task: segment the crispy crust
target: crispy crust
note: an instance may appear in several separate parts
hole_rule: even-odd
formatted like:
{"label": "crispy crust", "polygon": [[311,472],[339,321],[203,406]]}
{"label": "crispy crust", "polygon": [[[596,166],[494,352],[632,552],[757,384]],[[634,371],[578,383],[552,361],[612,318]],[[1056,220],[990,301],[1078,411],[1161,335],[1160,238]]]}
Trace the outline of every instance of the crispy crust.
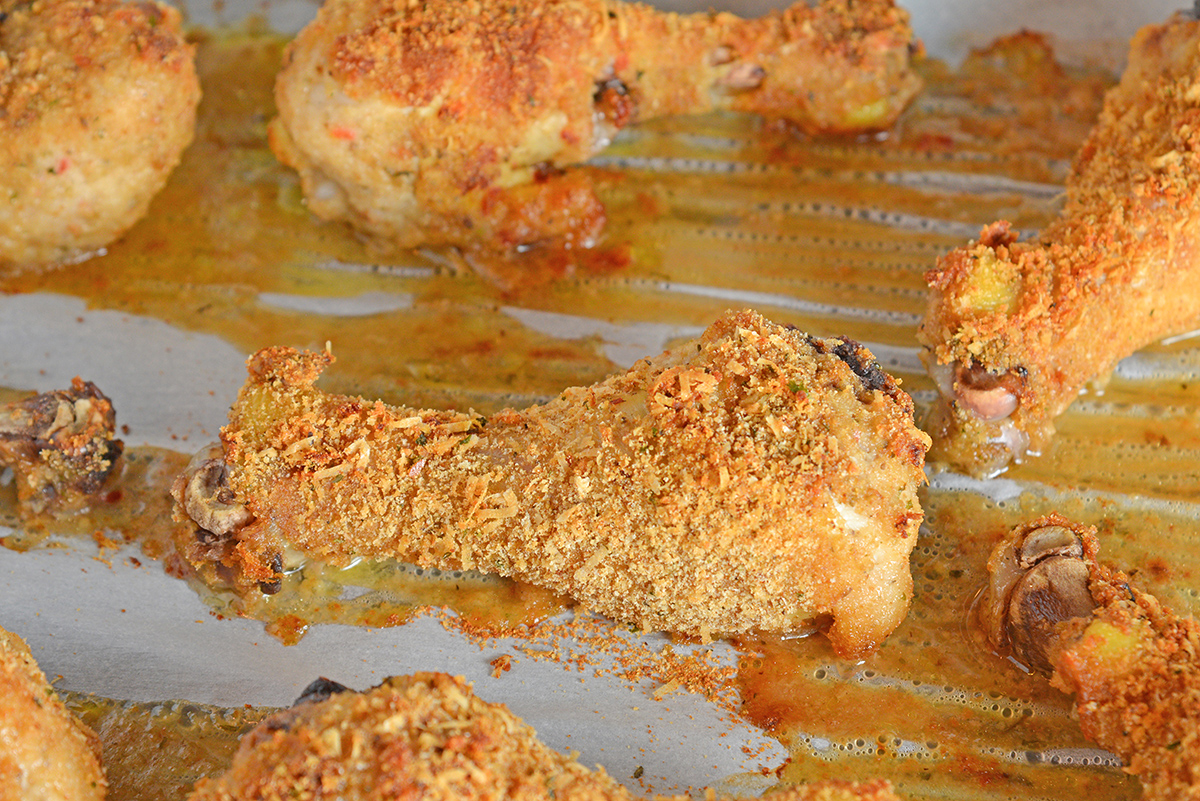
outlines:
{"label": "crispy crust", "polygon": [[[406,559],[424,565],[480,569],[543,585],[616,619],[705,638],[745,631],[796,631],[831,616],[829,635],[839,652],[854,653],[875,646],[902,620],[912,591],[907,561],[922,517],[917,495],[928,438],[913,426],[911,401],[860,346],[843,340],[815,340],[744,311],[721,318],[698,341],[689,342],[592,387],[572,388],[545,406],[503,411],[485,421],[476,414],[395,408],[355,398],[324,395],[311,386],[330,356],[271,348],[250,359],[250,374],[222,434],[229,487],[255,520],[222,538],[187,533],[186,551],[195,563],[216,560],[236,569],[244,587],[276,580],[296,554],[340,564],[357,557]],[[182,476],[175,497],[186,499]]]}
{"label": "crispy crust", "polygon": [[[731,108],[787,117],[808,130],[823,132],[859,131],[889,126],[920,86],[908,63],[911,34],[906,14],[887,0],[830,0],[815,10],[803,4],[751,22],[726,14],[677,15],[618,0],[550,0],[410,3],[397,0],[330,0],[290,46],[275,90],[279,116],[271,126],[271,145],[281,160],[299,171],[309,207],[323,219],[346,220],[383,248],[449,243],[506,248],[554,237],[575,245],[591,244],[604,224],[604,212],[589,185],[559,188],[562,167],[583,161],[606,144],[617,129],[639,118]],[[564,209],[544,221],[523,209],[528,203],[554,209],[548,195]]]}
{"label": "crispy crust", "polygon": [[[365,692],[340,691],[322,700],[304,701],[269,718],[244,737],[230,769],[219,778],[199,781],[190,801],[279,801],[296,798],[349,800],[387,799],[571,799],[575,801],[632,801],[636,798],[599,768],[593,771],[543,745],[532,729],[502,705],[481,701],[462,679],[436,673],[391,678]],[[858,783],[832,781],[785,790],[769,797],[778,801],[897,801],[886,781]]]}
{"label": "crispy crust", "polygon": [[[1194,187],[1200,156],[1200,23],[1179,15],[1166,24],[1142,29],[1134,39],[1127,69],[1119,85],[1108,93],[1101,118],[1081,149],[1067,183],[1067,201],[1062,215],[1030,242],[1019,242],[1007,222],[986,226],[977,242],[949,253],[926,276],[931,289],[929,307],[919,333],[931,372],[938,379],[944,398],[930,426],[936,443],[931,457],[976,474],[996,473],[1014,456],[1041,449],[1053,433],[1053,419],[1071,403],[1088,379],[1108,374],[1121,358],[1165,335],[1195,323],[1200,302],[1195,266],[1200,263],[1200,207]],[[988,420],[971,406],[968,383],[953,372],[960,365],[999,381],[1016,402],[1016,409],[1001,420]]]}
{"label": "crispy crust", "polygon": [[193,63],[193,47],[184,41],[179,11],[165,4],[111,0],[0,0],[0,191],[6,205],[0,217],[0,268],[17,268],[79,258],[107,245],[141,217],[192,139],[200,89]]}
{"label": "crispy crust", "polygon": [[26,643],[19,637],[0,628],[0,801],[26,801],[33,798],[42,801],[98,801],[104,798],[107,785],[99,762],[100,748],[96,735],[66,709],[35,662]]}

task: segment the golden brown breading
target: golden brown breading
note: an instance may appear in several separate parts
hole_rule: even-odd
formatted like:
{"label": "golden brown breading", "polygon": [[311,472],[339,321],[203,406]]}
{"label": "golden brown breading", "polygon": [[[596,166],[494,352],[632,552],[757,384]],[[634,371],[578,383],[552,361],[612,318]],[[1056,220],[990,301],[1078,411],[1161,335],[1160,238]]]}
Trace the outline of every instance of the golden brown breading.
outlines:
{"label": "golden brown breading", "polygon": [[[199,781],[189,801],[281,801],[294,798],[351,800],[422,798],[431,801],[469,799],[552,799],[576,801],[633,801],[637,798],[600,769],[593,771],[543,745],[532,729],[502,705],[482,701],[462,679],[436,673],[419,673],[412,676],[390,678],[365,692],[353,692],[327,681],[313,682],[318,689],[310,701],[303,695],[295,706],[266,719],[244,737],[230,769],[218,778]],[[885,781],[858,783],[831,781],[791,788],[769,796],[772,801],[898,801]],[[663,801],[685,801],[682,796]]]}
{"label": "golden brown breading", "polygon": [[22,514],[73,513],[87,506],[115,468],[123,450],[123,442],[115,437],[115,412],[110,400],[93,384],[75,377],[70,390],[58,390],[40,394],[0,407],[0,463],[14,471],[19,504]]}
{"label": "golden brown breading", "polygon": [[[996,550],[988,566],[994,577],[1005,575],[1004,563],[1018,571],[1006,592],[990,592],[983,607],[995,606],[995,615],[983,617],[994,644],[1007,646],[1011,640],[1016,654],[1032,666],[1051,673],[1055,687],[1076,695],[1076,708],[1084,735],[1124,760],[1126,770],[1140,778],[1146,798],[1158,801],[1200,800],[1200,627],[1194,619],[1180,617],[1163,608],[1154,598],[1134,588],[1126,574],[1098,563],[1095,529],[1052,515],[1017,528]],[[1022,542],[1042,541],[1029,547],[1022,561]]]}
{"label": "golden brown breading", "polygon": [[193,563],[231,566],[244,587],[271,583],[306,558],[344,564],[356,557],[405,559],[422,565],[494,572],[544,586],[616,619],[705,638],[748,631],[797,631],[830,616],[829,636],[837,650],[848,655],[876,646],[904,617],[912,593],[908,562],[922,515],[917,495],[928,438],[912,425],[912,402],[862,347],[843,339],[818,340],[745,312],[723,316],[701,336],[591,387],[573,388],[543,406],[492,415],[410,409],[318,392],[312,384],[331,357],[271,348],[250,359],[250,380],[240,393],[214,459],[200,459],[174,485],[181,520],[191,516],[183,550]]}
{"label": "golden brown breading", "polygon": [[985,228],[978,242],[950,253],[926,276],[933,291],[919,337],[927,351],[926,362],[944,397],[929,427],[936,443],[930,457],[982,476],[1000,471],[1011,459],[1042,448],[1053,433],[1053,419],[1070,404],[1088,379],[1108,374],[1120,359],[1164,335],[1193,326],[1200,317],[1197,270],[1200,260],[1200,198],[1196,177],[1200,172],[1200,23],[1180,15],[1163,25],[1144,28],[1134,38],[1125,75],[1106,98],[1101,118],[1083,145],[1067,183],[1067,200],[1062,215],[1030,242],[1020,242],[1004,221]]}
{"label": "golden brown breading", "polygon": [[150,200],[162,187],[193,135],[199,86],[193,62],[193,48],[183,40],[179,11],[153,2],[120,2],[116,0],[0,0],[0,267],[17,268],[65,261],[90,255],[116,239],[145,214]]}
{"label": "golden brown breading", "polygon": [[275,90],[279,116],[271,125],[272,147],[283,162],[299,171],[309,208],[321,219],[346,221],[384,248],[449,243],[506,248],[554,237],[576,246],[591,244],[604,224],[604,214],[587,178],[560,171],[593,155],[626,123],[656,116],[729,108],[787,118],[813,132],[878,130],[891,124],[920,86],[908,63],[912,37],[906,14],[887,0],[828,0],[814,10],[803,2],[761,19],[743,20],[727,13],[678,15],[619,0],[433,0],[329,0],[290,46]]}
{"label": "golden brown breading", "polygon": [[66,709],[39,669],[26,643],[19,637],[0,628],[0,801],[97,801],[104,798],[107,785],[99,762],[100,747],[95,735]]}

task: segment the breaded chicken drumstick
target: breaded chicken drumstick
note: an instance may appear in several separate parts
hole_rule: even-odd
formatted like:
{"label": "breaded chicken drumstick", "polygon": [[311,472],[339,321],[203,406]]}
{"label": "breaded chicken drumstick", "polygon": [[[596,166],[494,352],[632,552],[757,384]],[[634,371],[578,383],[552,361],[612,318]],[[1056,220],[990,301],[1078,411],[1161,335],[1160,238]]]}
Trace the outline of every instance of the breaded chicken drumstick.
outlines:
{"label": "breaded chicken drumstick", "polygon": [[1126,73],[1106,98],[1100,120],[1083,145],[1067,182],[1067,200],[1062,215],[1030,242],[1020,242],[1004,221],[985,228],[978,242],[950,253],[927,275],[932,297],[919,336],[926,349],[926,363],[943,396],[929,427],[935,441],[931,457],[978,475],[995,474],[1013,458],[1041,449],[1053,433],[1053,419],[1071,403],[1088,380],[1108,374],[1120,359],[1168,334],[1187,330],[1200,320],[1200,82],[1200,23],[1180,14],[1164,25],[1146,27],[1134,37]]}
{"label": "breaded chicken drumstick", "polygon": [[1155,599],[1131,586],[1128,575],[1098,564],[1095,528],[1075,524],[1055,514],[1019,527],[996,547],[987,566],[992,577],[981,607],[981,620],[993,646],[1008,650],[1028,666],[1049,674],[1055,687],[1076,696],[1076,709],[1084,735],[1124,760],[1125,770],[1141,778],[1145,798],[1157,801],[1200,799],[1200,626],[1193,618],[1181,618],[1162,607]]}
{"label": "breaded chicken drumstick", "polygon": [[658,116],[732,109],[786,118],[813,132],[858,132],[888,127],[920,87],[909,61],[912,35],[906,14],[887,0],[826,0],[814,9],[803,2],[760,19],[744,20],[727,13],[680,15],[621,0],[329,0],[290,46],[275,90],[279,116],[271,126],[271,145],[281,160],[299,172],[308,206],[321,219],[346,221],[384,249],[448,243],[506,249],[553,237],[577,246],[590,244],[604,224],[604,212],[586,177],[561,170],[593,156],[625,124]]}
{"label": "breaded chicken drumstick", "polygon": [[874,647],[906,614],[912,586],[908,563],[922,516],[917,494],[928,438],[913,426],[911,401],[858,344],[842,339],[818,340],[744,311],[718,319],[703,335],[591,387],[571,388],[546,405],[492,415],[411,409],[323,393],[312,386],[330,355],[271,349],[257,354],[214,454],[201,454],[174,484],[180,518],[190,523],[182,550],[194,564],[232,567],[237,585],[273,591],[282,575],[311,558],[343,565],[356,557],[405,559],[428,567],[478,569],[542,585],[615,619],[704,638],[748,631],[795,632],[825,621],[835,649],[849,655]]}
{"label": "breaded chicken drumstick", "polygon": [[[435,672],[390,678],[372,689],[357,693],[329,680],[314,681],[292,707],[268,717],[243,738],[229,770],[218,778],[200,780],[189,801],[264,801],[288,798],[357,800],[417,798],[439,801],[470,800],[637,801],[636,797],[599,768],[593,771],[545,746],[529,726],[503,705],[481,701],[463,680]],[[765,796],[772,801],[899,801],[886,782],[824,782],[791,788]],[[666,801],[684,801],[686,797],[659,797]]]}
{"label": "breaded chicken drumstick", "polygon": [[200,90],[193,62],[193,47],[184,40],[179,11],[165,4],[111,0],[0,0],[0,270],[50,264],[89,256],[112,242],[142,217],[192,139]]}
{"label": "breaded chicken drumstick", "polygon": [[67,710],[37,665],[27,645],[20,637],[0,628],[0,799],[15,801],[99,801],[105,797],[107,785],[100,763],[100,744],[94,733]]}

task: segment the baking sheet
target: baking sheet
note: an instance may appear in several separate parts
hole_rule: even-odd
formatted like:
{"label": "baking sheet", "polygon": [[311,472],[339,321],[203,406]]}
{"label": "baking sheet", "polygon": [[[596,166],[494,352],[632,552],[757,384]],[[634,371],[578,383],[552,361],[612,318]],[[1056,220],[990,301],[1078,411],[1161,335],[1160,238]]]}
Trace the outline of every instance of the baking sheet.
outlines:
{"label": "baking sheet", "polygon": [[[26,637],[44,670],[66,689],[137,701],[176,698],[229,706],[287,704],[318,674],[361,688],[389,675],[417,670],[445,670],[472,679],[481,697],[506,702],[555,749],[578,751],[583,764],[603,764],[613,776],[639,791],[668,792],[711,785],[765,786],[762,770],[781,765],[787,754],[775,741],[695,695],[677,692],[656,700],[651,681],[633,687],[627,681],[545,661],[519,660],[512,671],[493,679],[490,659],[513,648],[504,641],[483,649],[428,616],[391,630],[316,625],[297,646],[280,645],[255,621],[213,618],[191,589],[127,550],[106,554],[75,544],[17,553],[0,549],[0,623]],[[218,336],[179,329],[153,317],[90,307],[68,295],[40,292],[0,297],[0,385],[41,391],[62,387],[81,372],[112,396],[129,445],[147,444],[188,452],[214,437],[244,376],[245,350]],[[957,61],[967,49],[1020,26],[1055,31],[1064,53],[1079,58],[1117,59],[1137,25],[1165,18],[1175,3],[1090,2],[1086,3],[909,3],[916,29],[933,53]],[[545,335],[573,341],[588,337],[615,368],[659,351],[668,340],[696,330],[677,321],[613,319],[556,306],[544,297],[536,308],[514,304],[507,312],[512,319]],[[356,321],[372,314],[403,314],[412,298],[404,286],[342,297],[261,293],[259,303]],[[262,14],[276,30],[291,30],[314,12],[312,3],[230,4],[216,11],[203,3],[189,10],[195,24],[232,24],[249,11]],[[734,289],[676,282],[674,291],[721,303],[803,308],[803,293],[774,285]],[[912,370],[915,349],[897,346],[890,353],[893,364]],[[726,643],[705,645],[731,666],[737,657]],[[1012,489],[1003,480],[991,486],[996,498]],[[674,271],[669,252],[662,271]]]}

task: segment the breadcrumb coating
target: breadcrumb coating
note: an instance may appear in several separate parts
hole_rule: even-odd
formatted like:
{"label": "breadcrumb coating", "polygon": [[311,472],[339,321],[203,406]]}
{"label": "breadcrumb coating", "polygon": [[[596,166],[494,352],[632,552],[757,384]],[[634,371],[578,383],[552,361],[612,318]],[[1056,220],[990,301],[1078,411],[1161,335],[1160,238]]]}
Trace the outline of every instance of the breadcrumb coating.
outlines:
{"label": "breadcrumb coating", "polygon": [[193,62],[193,47],[183,39],[180,12],[166,4],[112,0],[0,0],[0,268],[17,269],[87,257],[112,242],[142,217],[192,139],[200,90]]}
{"label": "breadcrumb coating", "polygon": [[657,116],[733,109],[787,118],[813,133],[854,132],[889,127],[920,87],[909,61],[912,35],[907,16],[889,0],[828,0],[812,10],[803,2],[760,19],[744,20],[727,13],[679,15],[620,0],[434,0],[330,0],[288,48],[275,91],[279,115],[271,127],[271,144],[279,159],[299,172],[308,206],[321,219],[346,221],[383,249],[447,243],[509,248],[554,237],[574,246],[591,245],[604,225],[604,211],[586,177],[561,170],[594,155],[624,124]]}
{"label": "breadcrumb coating", "polygon": [[[599,768],[592,771],[541,743],[533,730],[503,705],[482,701],[462,679],[436,673],[394,677],[362,693],[338,688],[269,717],[244,737],[230,769],[218,778],[199,781],[189,801],[280,801],[297,798],[349,800],[416,798],[451,801],[463,799],[570,799],[574,801],[634,801],[636,797]],[[827,781],[770,794],[771,801],[897,801],[887,782],[879,781],[859,783]],[[684,801],[681,795],[663,801]]]}
{"label": "breadcrumb coating", "polygon": [[411,409],[319,392],[312,384],[332,357],[274,347],[254,356],[215,459],[202,460],[174,483],[179,519],[189,523],[182,549],[195,565],[223,564],[247,592],[270,584],[308,558],[342,565],[357,558],[402,558],[425,566],[493,572],[550,588],[614,619],[703,638],[750,631],[789,632],[824,626],[837,651],[849,655],[875,647],[907,612],[912,585],[908,562],[922,516],[917,495],[928,438],[912,424],[912,401],[860,346],[847,340],[812,338],[747,311],[724,315],[701,336],[593,386],[568,389],[548,404],[492,415]]}
{"label": "breadcrumb coating", "polygon": [[18,636],[0,628],[0,801],[98,801],[104,798],[107,785],[99,760],[100,746],[95,734],[67,710],[37,665],[26,643]]}
{"label": "breadcrumb coating", "polygon": [[1054,658],[1056,687],[1076,695],[1076,708],[1084,735],[1099,745],[1121,757],[1127,771],[1139,777],[1147,801],[1180,801],[1200,798],[1200,625],[1192,618],[1183,618],[1163,607],[1155,598],[1131,587],[1129,575],[1094,562],[1089,588],[1098,607],[1091,619],[1072,620],[1063,636],[1064,645]]}
{"label": "breadcrumb coating", "polygon": [[995,474],[1013,458],[1041,450],[1054,432],[1054,418],[1071,403],[1088,380],[1108,374],[1120,359],[1161,337],[1194,326],[1200,314],[1196,265],[1200,264],[1200,205],[1195,176],[1200,173],[1200,23],[1179,14],[1167,23],[1142,29],[1134,38],[1122,81],[1107,94],[1101,118],[1078,153],[1066,186],[1066,202],[1062,215],[1030,241],[1021,242],[1005,221],[986,226],[977,242],[946,254],[926,276],[931,288],[929,306],[919,334],[930,371],[944,396],[928,427],[936,442],[930,458],[976,475]]}

